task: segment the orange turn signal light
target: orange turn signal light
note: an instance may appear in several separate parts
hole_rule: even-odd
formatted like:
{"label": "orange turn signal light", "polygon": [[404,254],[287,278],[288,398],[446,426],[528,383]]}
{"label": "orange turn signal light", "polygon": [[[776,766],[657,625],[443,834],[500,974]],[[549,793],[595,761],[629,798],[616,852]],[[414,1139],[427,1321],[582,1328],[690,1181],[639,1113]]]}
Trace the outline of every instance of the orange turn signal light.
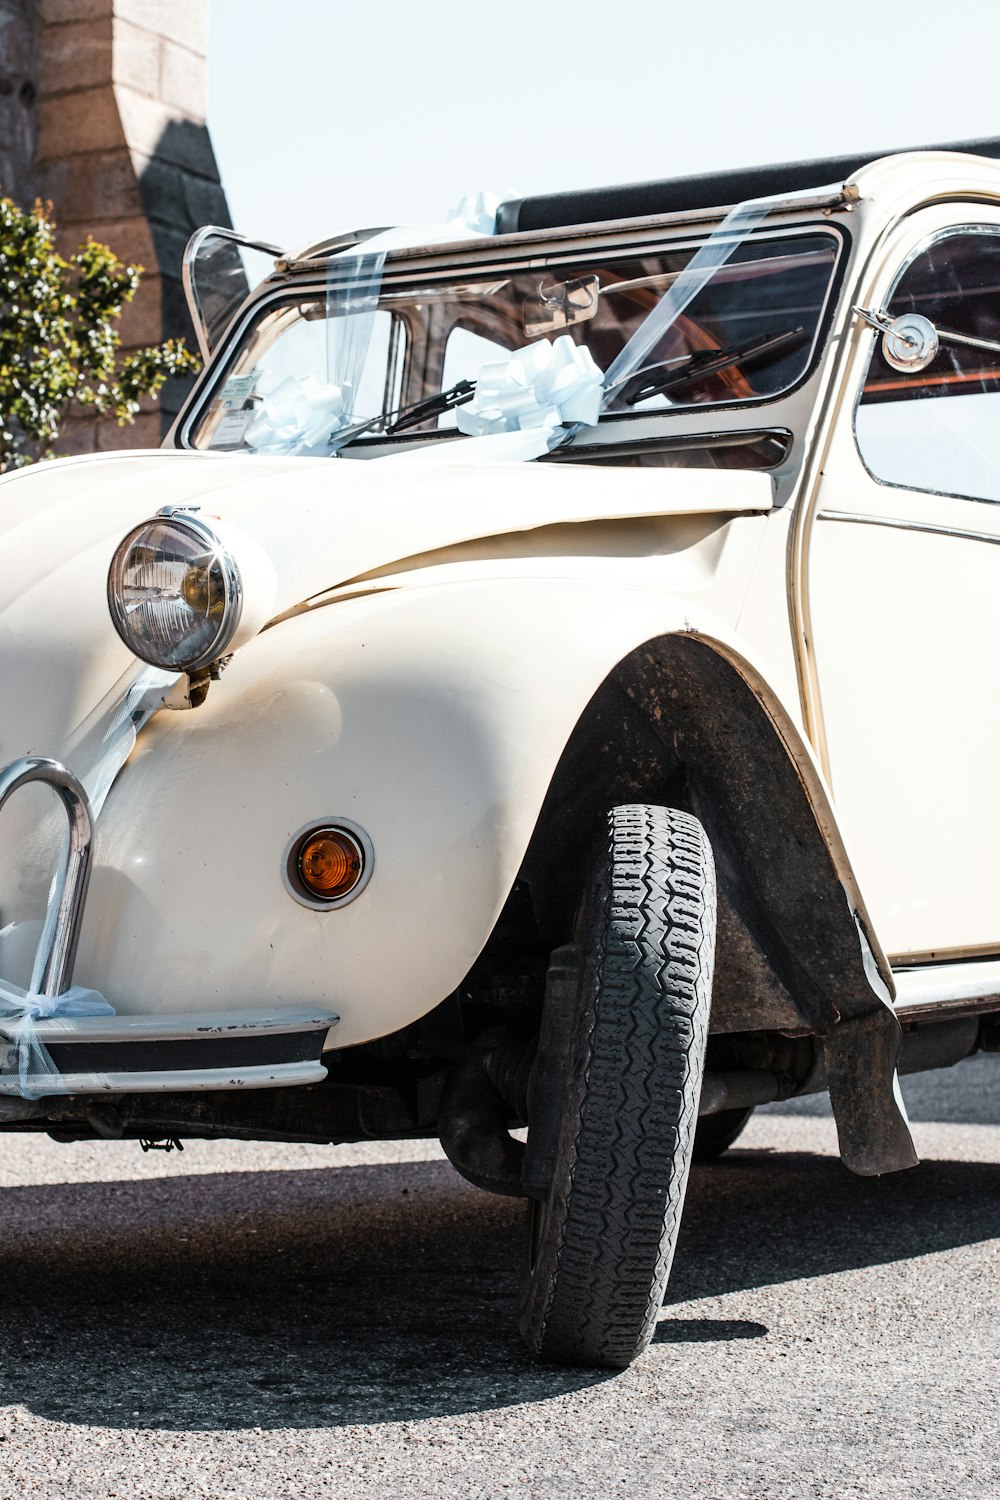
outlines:
{"label": "orange turn signal light", "polygon": [[341,900],[353,890],[363,875],[365,862],[362,847],[354,837],[343,828],[327,827],[310,832],[300,843],[297,856],[297,872],[305,892],[316,900],[330,902]]}

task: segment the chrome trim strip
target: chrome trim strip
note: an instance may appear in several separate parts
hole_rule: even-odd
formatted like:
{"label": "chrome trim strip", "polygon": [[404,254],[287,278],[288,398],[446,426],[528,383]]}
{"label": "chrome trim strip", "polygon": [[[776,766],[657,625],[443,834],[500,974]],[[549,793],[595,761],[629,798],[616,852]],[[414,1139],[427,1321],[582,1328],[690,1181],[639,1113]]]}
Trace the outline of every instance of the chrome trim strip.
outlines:
{"label": "chrome trim strip", "polygon": [[893,970],[897,993],[894,1009],[900,1020],[938,1019],[963,1014],[986,1013],[1000,1010],[1000,961],[929,965],[921,968]]}
{"label": "chrome trim strip", "polygon": [[[630,238],[644,231],[670,230],[721,222],[738,204],[711,206],[696,210],[680,210],[661,215],[648,215],[540,230],[524,230],[505,235],[487,236],[475,241],[434,242],[395,249],[390,252],[394,261],[402,262],[422,258],[445,258],[451,267],[459,254],[468,255],[470,248],[479,263],[487,264],[509,252],[537,243],[545,247],[561,241],[582,241],[624,235]],[[815,213],[818,209],[829,215],[838,209],[857,202],[857,189],[849,182],[839,186],[832,184],[815,192],[809,190],[768,201],[768,217],[785,214]],[[281,261],[281,271],[297,272],[324,268],[346,249],[354,247],[349,243],[326,255],[322,253],[328,242],[321,241]]]}
{"label": "chrome trim strip", "polygon": [[889,954],[889,962],[893,970],[902,972],[933,967],[939,968],[973,961],[987,962],[1000,960],[1000,942],[994,940],[978,944],[969,944],[937,947],[926,950],[907,950]]}
{"label": "chrome trim strip", "polygon": [[816,520],[848,522],[942,535],[1000,545],[1000,535],[948,526],[941,524],[900,519],[872,514],[856,513],[828,510],[820,510],[816,512]]}
{"label": "chrome trim strip", "polygon": [[[256,1089],[306,1085],[322,1082],[327,1075],[327,1068],[317,1060],[274,1065],[258,1065],[235,1069],[224,1068],[137,1073],[122,1072],[86,1074],[28,1075],[28,1089],[37,1096],[124,1093],[213,1091],[252,1088]],[[0,1095],[20,1093],[17,1073],[0,1079]]]}

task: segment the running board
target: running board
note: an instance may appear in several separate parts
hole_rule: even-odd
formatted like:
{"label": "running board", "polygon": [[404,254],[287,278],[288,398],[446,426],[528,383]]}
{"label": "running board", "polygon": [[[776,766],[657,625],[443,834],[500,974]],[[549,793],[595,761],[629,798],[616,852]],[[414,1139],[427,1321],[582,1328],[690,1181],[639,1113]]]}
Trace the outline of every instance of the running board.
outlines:
{"label": "running board", "polygon": [[1000,960],[986,960],[930,965],[892,971],[896,987],[895,1012],[902,1023],[926,1020],[943,1020],[948,1018],[1000,1011]]}

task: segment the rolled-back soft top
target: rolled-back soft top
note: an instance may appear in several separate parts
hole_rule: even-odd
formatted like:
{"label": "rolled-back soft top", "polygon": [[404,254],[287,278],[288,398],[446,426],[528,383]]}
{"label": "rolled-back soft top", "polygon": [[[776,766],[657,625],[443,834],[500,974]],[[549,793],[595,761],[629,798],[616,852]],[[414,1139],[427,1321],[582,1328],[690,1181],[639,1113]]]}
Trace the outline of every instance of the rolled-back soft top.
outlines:
{"label": "rolled-back soft top", "polygon": [[842,182],[862,167],[878,158],[914,150],[953,151],[1000,159],[1000,139],[985,139],[931,146],[911,146],[815,160],[757,166],[721,172],[685,176],[665,180],[572,191],[508,200],[499,206],[496,233],[553,229],[567,226],[728,206],[753,198],[783,195]]}

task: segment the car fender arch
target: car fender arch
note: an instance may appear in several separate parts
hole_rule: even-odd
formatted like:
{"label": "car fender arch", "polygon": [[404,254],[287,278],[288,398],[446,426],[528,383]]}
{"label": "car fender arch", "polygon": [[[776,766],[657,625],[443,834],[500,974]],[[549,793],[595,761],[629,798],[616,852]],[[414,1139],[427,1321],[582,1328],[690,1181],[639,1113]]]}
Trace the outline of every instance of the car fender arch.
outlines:
{"label": "car fender arch", "polygon": [[525,877],[541,891],[555,921],[573,896],[564,874],[608,807],[617,802],[645,800],[681,806],[699,816],[715,849],[724,908],[720,931],[739,951],[720,955],[712,1026],[720,1031],[802,1026],[823,1037],[839,1022],[879,1011],[894,994],[891,970],[873,930],[820,771],[809,746],[761,671],[724,631],[686,619],[679,628],[642,643],[615,664],[577,721],[556,767],[523,865]]}
{"label": "car fender arch", "polygon": [[566,933],[577,894],[565,871],[583,867],[584,841],[595,835],[609,806],[639,800],[686,808],[700,817],[713,847],[719,879],[719,933],[712,1016],[713,1031],[807,1031],[819,1039],[817,1063],[829,1088],[843,1161],[855,1172],[872,1176],[916,1165],[917,1157],[895,1078],[902,1033],[892,1005],[895,991],[890,966],[875,936],[820,771],[810,748],[761,670],[717,623],[686,617],[680,627],[642,643],[619,661],[589,702],[560,756],[522,868],[523,879],[539,895],[543,918]]}

